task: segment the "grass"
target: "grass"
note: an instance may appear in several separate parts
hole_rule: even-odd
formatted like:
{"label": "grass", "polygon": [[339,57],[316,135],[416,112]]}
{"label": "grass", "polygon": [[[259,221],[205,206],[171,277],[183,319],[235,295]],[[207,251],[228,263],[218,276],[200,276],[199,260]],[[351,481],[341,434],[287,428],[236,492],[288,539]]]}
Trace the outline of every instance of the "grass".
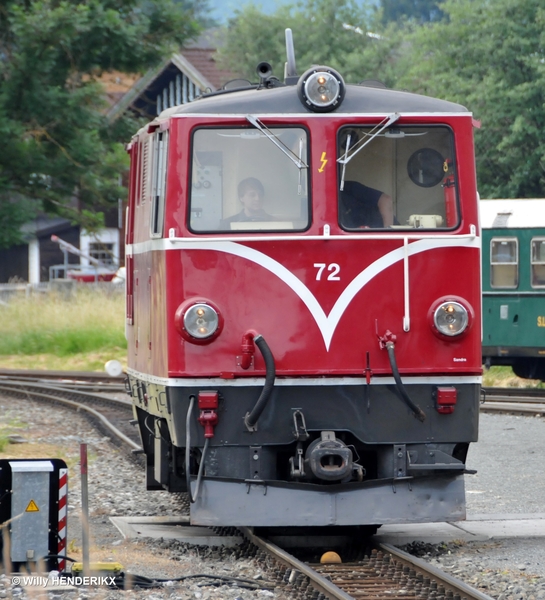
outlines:
{"label": "grass", "polygon": [[27,425],[17,417],[8,417],[4,416],[0,422],[0,458],[3,458],[4,453],[10,444],[9,436],[16,433],[20,433]]}
{"label": "grass", "polygon": [[124,296],[117,289],[97,288],[81,285],[68,292],[35,293],[27,297],[12,297],[10,301],[0,305],[0,368],[10,368],[77,370],[103,370],[105,362],[114,358],[126,365],[126,341],[124,335]]}
{"label": "grass", "polygon": [[523,379],[516,376],[510,367],[504,366],[495,366],[487,370],[483,370],[483,387],[511,387],[520,388],[529,387],[543,388],[545,387],[545,383],[538,380]]}

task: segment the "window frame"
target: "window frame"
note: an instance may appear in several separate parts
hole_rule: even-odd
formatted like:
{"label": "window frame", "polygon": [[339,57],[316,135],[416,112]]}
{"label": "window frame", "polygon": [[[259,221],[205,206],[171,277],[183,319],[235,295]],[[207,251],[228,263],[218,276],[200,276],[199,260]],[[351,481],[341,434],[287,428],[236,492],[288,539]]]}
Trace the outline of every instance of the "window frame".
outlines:
{"label": "window frame", "polygon": [[[115,257],[115,242],[110,242],[97,241],[93,242],[89,242],[88,251],[89,256],[99,261],[106,266],[116,266]],[[97,246],[96,248],[92,248],[92,246]]]}
{"label": "window frame", "polygon": [[167,173],[169,142],[170,137],[168,130],[157,129],[151,137],[152,141],[151,146],[151,166],[152,172],[150,189],[151,195],[150,234],[150,238],[163,238],[165,208],[167,179]]}
{"label": "window frame", "polygon": [[545,236],[535,236],[530,241],[530,258],[531,280],[530,282],[533,289],[545,289],[545,282],[537,284],[535,282],[535,266],[543,266],[543,270],[545,271],[545,260],[534,260],[534,242],[540,242],[545,244]]}
{"label": "window frame", "polygon": [[[394,227],[349,227],[343,224],[341,217],[342,212],[340,182],[341,184],[343,164],[337,163],[337,215],[338,225],[343,231],[360,233],[381,232],[398,233],[402,235],[415,230],[432,232],[437,231],[453,231],[459,227],[462,219],[459,186],[458,164],[456,152],[456,143],[454,130],[450,125],[442,123],[409,123],[405,124],[397,122],[390,127],[404,130],[411,129],[447,129],[450,135],[451,156],[443,160],[449,161],[449,168],[445,171],[443,182],[436,184],[444,189],[453,187],[455,195],[454,202],[454,211],[455,221],[453,225],[447,225],[449,217],[448,204],[445,198],[445,225],[433,227],[413,227],[409,225],[394,225]],[[345,152],[340,143],[342,132],[347,129],[363,129],[372,130],[377,127],[377,123],[363,123],[346,123],[338,128],[336,136],[336,146],[337,160]],[[453,177],[453,185],[445,186],[444,180],[449,177]],[[397,202],[394,197],[394,219],[396,216]]]}
{"label": "window frame", "polygon": [[[189,158],[190,165],[188,175],[188,187],[189,193],[187,199],[186,224],[187,230],[196,235],[251,235],[270,235],[300,233],[309,230],[312,225],[313,215],[312,206],[312,190],[311,135],[308,127],[301,123],[266,124],[267,128],[272,131],[280,129],[298,129],[304,131],[306,138],[306,155],[302,157],[308,168],[301,170],[306,171],[307,211],[307,224],[302,228],[278,229],[207,229],[200,230],[194,229],[191,225],[192,199],[194,167],[195,137],[199,131],[215,131],[239,129],[243,131],[259,131],[247,123],[236,123],[223,125],[211,124],[197,126],[191,131],[190,138]],[[276,152],[281,152],[277,147]]]}
{"label": "window frame", "polygon": [[[520,284],[520,262],[519,241],[516,236],[495,236],[490,239],[489,255],[490,277],[490,287],[493,289],[517,289]],[[492,260],[493,254],[493,244],[496,242],[515,242],[515,262],[495,262]],[[503,266],[515,266],[515,285],[495,285],[493,279],[494,267],[500,267]]]}

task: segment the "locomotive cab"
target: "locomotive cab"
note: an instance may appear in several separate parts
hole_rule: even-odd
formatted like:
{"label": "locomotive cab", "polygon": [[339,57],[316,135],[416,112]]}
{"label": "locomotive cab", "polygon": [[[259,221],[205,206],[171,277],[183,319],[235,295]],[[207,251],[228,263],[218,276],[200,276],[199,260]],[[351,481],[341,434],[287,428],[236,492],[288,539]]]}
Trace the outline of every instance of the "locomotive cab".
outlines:
{"label": "locomotive cab", "polygon": [[260,64],[260,83],[250,88],[213,94],[165,111],[135,136],[129,148],[132,162],[127,231],[127,321],[130,387],[147,463],[148,488],[190,492],[192,521],[196,524],[270,526],[365,525],[380,523],[453,520],[465,518],[463,474],[468,445],[477,439],[481,366],[479,239],[471,115],[460,105],[412,94],[345,83],[333,69],[318,66],[297,78],[292,64],[284,85]]}

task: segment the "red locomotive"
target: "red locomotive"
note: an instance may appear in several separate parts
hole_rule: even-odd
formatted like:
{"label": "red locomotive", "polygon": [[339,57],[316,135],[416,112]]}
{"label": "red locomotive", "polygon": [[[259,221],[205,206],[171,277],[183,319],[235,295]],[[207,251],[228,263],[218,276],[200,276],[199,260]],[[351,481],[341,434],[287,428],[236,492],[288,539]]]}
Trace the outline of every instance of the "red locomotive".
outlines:
{"label": "red locomotive", "polygon": [[193,524],[268,526],[368,525],[385,523],[454,520],[465,518],[464,474],[469,443],[477,440],[481,375],[480,240],[471,114],[462,106],[437,99],[365,85],[345,85],[341,75],[327,67],[316,67],[297,77],[293,58],[288,59],[284,83],[272,76],[268,63],[258,65],[259,84],[209,94],[191,103],[167,109],[134,137],[129,147],[131,163],[127,235],[127,320],[130,387],[147,462],[147,488],[189,492]]}

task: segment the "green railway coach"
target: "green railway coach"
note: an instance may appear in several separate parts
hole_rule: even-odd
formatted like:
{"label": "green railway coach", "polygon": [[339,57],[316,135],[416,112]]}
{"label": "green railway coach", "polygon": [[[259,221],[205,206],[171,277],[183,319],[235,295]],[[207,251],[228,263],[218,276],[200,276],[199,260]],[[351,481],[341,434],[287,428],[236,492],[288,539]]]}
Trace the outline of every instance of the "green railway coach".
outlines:
{"label": "green railway coach", "polygon": [[509,365],[519,377],[545,380],[545,199],[518,199],[514,200],[481,200],[480,207],[482,234],[483,346],[483,360],[485,365]]}

